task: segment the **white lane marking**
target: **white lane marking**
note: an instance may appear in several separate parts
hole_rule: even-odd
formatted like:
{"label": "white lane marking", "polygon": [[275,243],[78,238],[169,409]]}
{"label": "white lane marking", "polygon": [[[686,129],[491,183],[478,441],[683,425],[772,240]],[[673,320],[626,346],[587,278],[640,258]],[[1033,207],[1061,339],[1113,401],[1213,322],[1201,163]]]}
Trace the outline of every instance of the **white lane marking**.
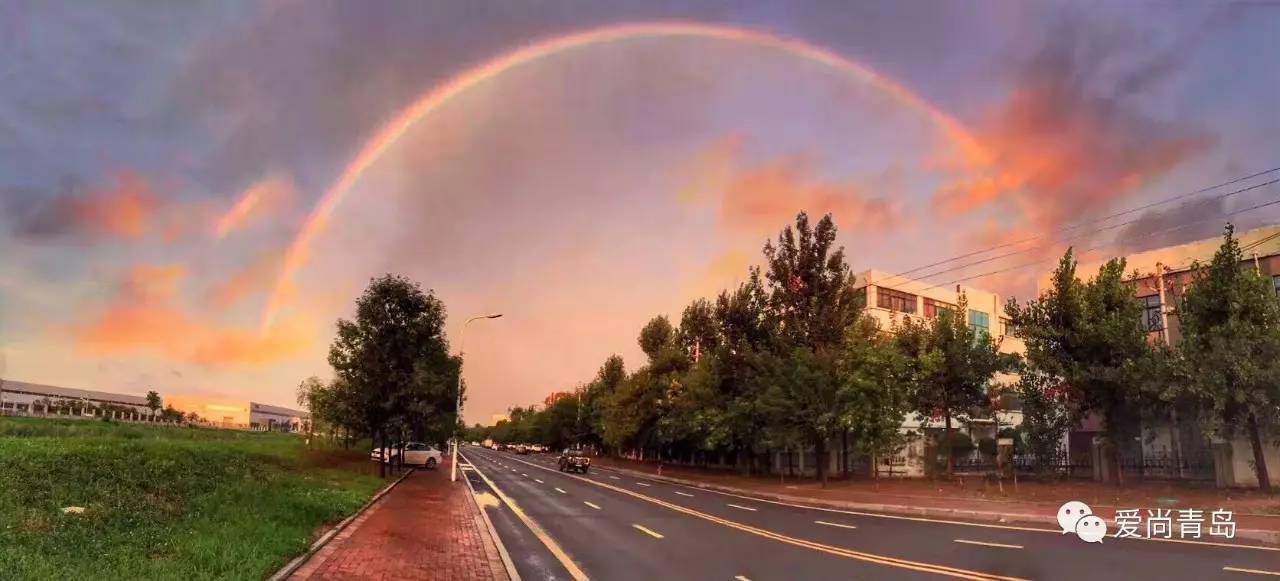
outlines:
{"label": "white lane marking", "polygon": [[519,471],[515,468],[512,468],[511,471],[513,472],[517,472]]}
{"label": "white lane marking", "polygon": [[953,541],[957,543],[976,545],[1000,548],[1015,549],[1022,549],[1023,545],[1017,545],[987,542],[967,540],[965,539],[954,539]]}
{"label": "white lane marking", "polygon": [[740,575],[734,577],[735,581],[751,581],[750,579],[744,576]]}
{"label": "white lane marking", "polygon": [[843,524],[817,520],[814,524],[850,529],[855,529],[858,528],[854,525]]}
{"label": "white lane marking", "polygon": [[584,504],[592,508],[597,510],[601,510],[601,507],[591,502],[587,501],[583,501]]}
{"label": "white lane marking", "polygon": [[490,479],[482,471],[476,470],[476,472],[496,495],[506,503],[508,507],[543,544],[564,567],[570,576],[577,581],[586,581],[587,577],[577,564],[573,562],[555,540],[550,537],[540,525],[526,514],[516,502],[508,496]]}
{"label": "white lane marking", "polygon": [[557,487],[554,489],[558,492],[562,494],[567,494],[566,491],[558,487]]}
{"label": "white lane marking", "polygon": [[637,485],[641,486],[650,487],[651,485],[647,483],[641,482],[636,482]]}
{"label": "white lane marking", "polygon": [[660,539],[664,538],[663,535],[645,527],[638,524],[632,524],[632,526],[638,530],[655,538]]}
{"label": "white lane marking", "polygon": [[739,509],[753,512],[758,510],[756,508],[745,506],[734,504],[728,504],[727,506]]}
{"label": "white lane marking", "polygon": [[528,474],[526,473],[521,473],[521,476],[524,477],[528,478]]}
{"label": "white lane marking", "polygon": [[[706,491],[725,496],[757,502],[825,512],[887,519],[973,527],[1045,533],[1061,533],[1061,529],[1025,526],[993,524],[934,518],[919,517],[840,509],[794,503],[754,497],[708,488],[700,488]],[[1280,552],[1280,547],[1243,544],[1148,537],[1125,537],[1138,541],[1149,541],[1218,547],[1234,549]]]}
{"label": "white lane marking", "polygon": [[674,491],[674,493],[680,495],[688,497],[692,497],[695,495],[679,491]]}
{"label": "white lane marking", "polygon": [[538,484],[543,484],[544,482],[542,480],[534,478],[535,482],[540,483]]}
{"label": "white lane marking", "polygon": [[1223,569],[1225,571],[1252,574],[1274,576],[1280,576],[1280,572],[1252,569],[1231,567],[1229,566],[1224,566]]}
{"label": "white lane marking", "polygon": [[616,480],[620,480],[622,479],[618,477],[613,475],[608,476],[612,479]]}

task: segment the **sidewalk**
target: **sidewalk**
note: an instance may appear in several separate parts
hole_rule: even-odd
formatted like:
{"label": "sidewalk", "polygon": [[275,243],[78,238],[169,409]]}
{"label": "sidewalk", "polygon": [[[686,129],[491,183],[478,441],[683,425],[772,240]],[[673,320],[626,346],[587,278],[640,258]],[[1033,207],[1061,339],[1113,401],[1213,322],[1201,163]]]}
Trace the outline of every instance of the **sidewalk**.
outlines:
{"label": "sidewalk", "polygon": [[[1150,481],[1117,486],[1086,481],[1044,482],[1020,482],[1016,490],[1011,481],[1005,481],[1003,494],[996,484],[977,479],[965,479],[963,484],[926,479],[830,480],[826,489],[811,479],[745,477],[730,471],[664,465],[661,478],[686,484],[776,500],[851,510],[860,510],[947,519],[1029,524],[1047,528],[1055,527],[1056,512],[1062,503],[1071,500],[1084,501],[1097,514],[1114,523],[1115,510],[1139,509],[1145,517],[1147,509],[1171,509],[1175,520],[1178,509],[1201,509],[1207,513],[1219,509],[1232,510],[1237,526],[1237,539],[1280,545],[1280,494],[1264,495],[1255,491],[1229,490]],[[657,463],[601,457],[595,460],[598,465],[657,477]]]}
{"label": "sidewalk", "polygon": [[449,462],[447,458],[439,468],[431,470],[417,469],[321,549],[288,579],[295,581],[355,580],[510,581],[499,553],[461,476],[456,483],[449,482]]}

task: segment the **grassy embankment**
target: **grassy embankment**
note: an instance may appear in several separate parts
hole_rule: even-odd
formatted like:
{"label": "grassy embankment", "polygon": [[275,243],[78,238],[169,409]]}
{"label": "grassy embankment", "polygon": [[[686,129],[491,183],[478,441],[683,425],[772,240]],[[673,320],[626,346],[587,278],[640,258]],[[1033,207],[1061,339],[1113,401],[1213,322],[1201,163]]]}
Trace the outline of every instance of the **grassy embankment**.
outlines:
{"label": "grassy embankment", "polygon": [[[307,548],[317,529],[357,510],[383,483],[369,465],[366,452],[337,450],[307,451],[301,437],[280,434],[115,424],[93,421],[0,418],[0,579],[262,579]],[[85,507],[83,514],[66,514],[63,507]]]}

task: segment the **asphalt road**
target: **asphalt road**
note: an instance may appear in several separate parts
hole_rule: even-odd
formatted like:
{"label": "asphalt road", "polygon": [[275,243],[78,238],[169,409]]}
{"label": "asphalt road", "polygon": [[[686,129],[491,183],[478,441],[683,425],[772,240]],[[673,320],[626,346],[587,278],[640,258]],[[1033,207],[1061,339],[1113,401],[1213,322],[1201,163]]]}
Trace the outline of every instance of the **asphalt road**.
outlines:
{"label": "asphalt road", "polygon": [[736,579],[740,580],[961,578],[976,579],[1060,579],[1088,581],[1107,579],[1280,579],[1280,550],[1195,543],[1106,538],[1101,544],[1091,544],[1051,528],[955,522],[799,506],[665,483],[594,466],[587,476],[558,472],[554,455],[523,455],[466,447],[463,452],[475,469],[466,471],[472,481],[501,492],[501,505],[487,509],[523,579],[571,579],[576,575],[596,579]]}

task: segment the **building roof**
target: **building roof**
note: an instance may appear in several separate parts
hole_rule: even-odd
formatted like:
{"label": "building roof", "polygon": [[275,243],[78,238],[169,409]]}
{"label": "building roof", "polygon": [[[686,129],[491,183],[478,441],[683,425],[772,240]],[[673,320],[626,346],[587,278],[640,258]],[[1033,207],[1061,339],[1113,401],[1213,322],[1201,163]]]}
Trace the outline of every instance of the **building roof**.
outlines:
{"label": "building roof", "polygon": [[53,386],[10,380],[4,380],[1,388],[6,391],[20,391],[53,398],[76,399],[86,399],[114,403],[143,406],[147,404],[146,397],[140,396],[78,389]]}
{"label": "building roof", "polygon": [[250,402],[250,407],[252,412],[264,413],[303,418],[309,417],[309,413],[304,411],[254,402]]}

